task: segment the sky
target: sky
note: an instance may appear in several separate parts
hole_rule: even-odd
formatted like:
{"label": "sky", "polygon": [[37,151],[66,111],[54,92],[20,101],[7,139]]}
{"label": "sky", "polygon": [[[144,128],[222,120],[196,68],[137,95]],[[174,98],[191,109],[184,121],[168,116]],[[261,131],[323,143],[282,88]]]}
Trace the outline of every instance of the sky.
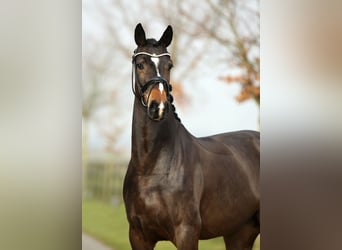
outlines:
{"label": "sky", "polygon": [[[259,115],[258,106],[252,99],[242,103],[237,103],[235,96],[240,92],[240,86],[237,84],[227,84],[218,78],[232,72],[225,63],[218,63],[218,58],[224,51],[219,51],[215,43],[211,43],[206,53],[194,71],[189,73],[185,72],[186,77],[182,83],[183,90],[187,97],[188,101],[181,105],[175,100],[176,110],[184,125],[194,136],[205,136],[220,133],[245,129],[258,130],[258,117]],[[108,111],[107,108],[99,108],[98,113],[104,116],[113,116],[110,120],[114,123],[120,124],[122,131],[116,146],[120,149],[120,152],[128,157],[130,152],[131,128],[131,122],[134,96],[131,90],[131,81],[130,76],[131,64],[128,59],[122,60],[123,76],[120,80],[115,79],[115,75],[107,75],[104,83],[109,90],[117,84],[116,82],[120,82],[120,89],[118,97],[120,105],[118,115]],[[82,19],[83,33],[83,42],[84,46],[91,44],[85,39],[106,40],[106,33],[104,30],[103,23],[92,7],[95,1],[91,0],[86,0],[83,4],[83,15]],[[104,151],[106,140],[99,128],[99,123],[104,122],[99,119],[100,115],[89,122],[89,126],[88,139],[90,152],[94,153]],[[146,12],[144,16],[136,17],[136,23],[142,22],[146,33],[147,37],[152,37],[159,38],[166,27],[164,23],[158,22],[158,18],[151,19]],[[171,79],[184,67],[183,63],[186,62],[188,55],[178,55],[179,59],[171,74]],[[131,32],[120,32],[121,39],[124,39],[132,45],[131,51],[135,50],[134,37],[134,25]],[[200,41],[195,46],[201,46]],[[154,2],[150,0],[146,2]],[[152,23],[154,19],[156,22]]]}

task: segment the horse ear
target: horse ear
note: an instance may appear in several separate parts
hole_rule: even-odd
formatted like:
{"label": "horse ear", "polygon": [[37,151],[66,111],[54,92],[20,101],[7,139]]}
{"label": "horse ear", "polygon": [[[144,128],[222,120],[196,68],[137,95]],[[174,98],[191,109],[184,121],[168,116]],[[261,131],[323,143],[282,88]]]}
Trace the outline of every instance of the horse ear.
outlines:
{"label": "horse ear", "polygon": [[168,26],[159,40],[158,43],[165,46],[166,47],[168,47],[170,44],[172,40],[173,32],[172,28],[169,24]]}
{"label": "horse ear", "polygon": [[140,22],[136,27],[135,30],[135,41],[138,46],[142,46],[146,44],[146,39],[145,32]]}

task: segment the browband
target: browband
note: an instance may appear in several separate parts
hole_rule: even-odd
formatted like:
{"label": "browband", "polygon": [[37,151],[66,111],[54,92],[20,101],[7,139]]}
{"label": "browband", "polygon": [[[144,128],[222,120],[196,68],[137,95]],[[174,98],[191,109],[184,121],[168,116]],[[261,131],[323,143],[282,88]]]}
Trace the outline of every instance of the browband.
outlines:
{"label": "browband", "polygon": [[156,55],[158,54],[153,54],[146,52],[137,52],[139,53],[134,53],[132,57],[134,59],[136,56],[141,55],[147,55],[151,57],[158,58],[163,56],[167,56],[171,57],[170,53],[167,52],[165,53],[160,54]]}

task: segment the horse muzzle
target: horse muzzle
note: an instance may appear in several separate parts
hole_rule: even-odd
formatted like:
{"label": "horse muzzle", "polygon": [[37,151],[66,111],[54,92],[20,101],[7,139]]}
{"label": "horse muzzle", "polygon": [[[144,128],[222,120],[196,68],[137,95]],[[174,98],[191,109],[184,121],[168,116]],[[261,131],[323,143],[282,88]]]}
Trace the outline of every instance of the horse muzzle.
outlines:
{"label": "horse muzzle", "polygon": [[155,100],[153,100],[149,102],[147,108],[147,115],[148,115],[150,119],[157,121],[163,120],[165,117],[165,116],[169,109],[169,104],[166,102],[158,102]]}
{"label": "horse muzzle", "polygon": [[147,82],[144,86],[146,89],[144,90],[145,94],[147,111],[147,115],[148,115],[150,119],[157,121],[163,120],[169,108],[168,100],[169,92],[170,91],[168,82],[165,79],[157,77],[159,78],[154,78]]}

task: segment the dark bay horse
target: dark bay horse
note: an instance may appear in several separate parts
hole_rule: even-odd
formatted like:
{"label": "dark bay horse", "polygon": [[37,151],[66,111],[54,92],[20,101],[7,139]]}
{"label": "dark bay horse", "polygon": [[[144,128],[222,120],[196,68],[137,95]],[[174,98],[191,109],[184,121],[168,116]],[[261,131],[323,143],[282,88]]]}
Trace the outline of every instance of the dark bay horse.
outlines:
{"label": "dark bay horse", "polygon": [[253,243],[260,231],[259,218],[259,201],[260,197],[259,188],[259,133],[254,131],[240,131],[221,134],[201,138],[197,138],[190,134],[180,121],[175,111],[171,94],[170,73],[172,62],[166,47],[171,43],[173,32],[169,25],[159,40],[151,39],[146,39],[142,25],[138,24],[135,30],[135,40],[137,46],[133,56],[132,81],[133,91],[135,95],[132,130],[132,143],[131,158],[125,178],[123,192],[127,216],[129,223],[129,238],[133,250],[152,250],[157,242],[163,240],[171,241],[180,250],[191,250],[198,249],[198,240],[223,236],[227,249],[252,249]]}

